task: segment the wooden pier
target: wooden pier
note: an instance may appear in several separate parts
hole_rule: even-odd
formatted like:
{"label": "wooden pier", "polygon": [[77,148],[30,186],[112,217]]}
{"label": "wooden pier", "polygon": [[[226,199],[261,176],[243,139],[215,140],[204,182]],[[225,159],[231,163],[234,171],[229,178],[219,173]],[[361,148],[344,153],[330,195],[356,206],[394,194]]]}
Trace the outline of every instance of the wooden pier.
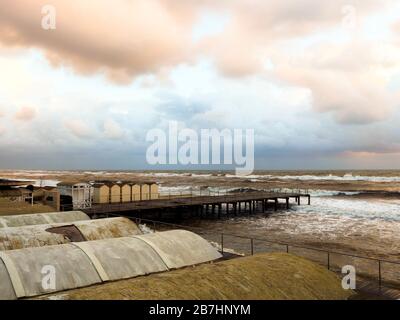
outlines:
{"label": "wooden pier", "polygon": [[248,192],[250,193],[238,193],[226,195],[206,196],[197,196],[164,198],[126,203],[100,204],[93,205],[92,208],[82,210],[89,215],[99,215],[117,213],[123,213],[135,216],[143,217],[148,213],[155,213],[161,218],[165,212],[174,212],[181,215],[182,211],[195,213],[199,217],[212,216],[220,218],[224,215],[228,216],[242,214],[246,213],[251,214],[257,211],[261,212],[265,212],[270,208],[276,212],[279,208],[290,209],[290,199],[297,205],[301,205],[301,198],[306,198],[308,206],[312,203],[310,194],[292,193]]}

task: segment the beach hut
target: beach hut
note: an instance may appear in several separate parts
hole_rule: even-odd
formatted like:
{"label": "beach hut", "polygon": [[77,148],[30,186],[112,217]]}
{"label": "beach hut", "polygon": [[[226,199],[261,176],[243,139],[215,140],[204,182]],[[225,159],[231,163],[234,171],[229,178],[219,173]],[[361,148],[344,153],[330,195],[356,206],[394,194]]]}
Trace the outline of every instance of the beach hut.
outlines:
{"label": "beach hut", "polygon": [[127,183],[123,183],[121,186],[121,198],[122,202],[131,202],[131,185]]}
{"label": "beach hut", "polygon": [[121,187],[120,185],[115,183],[116,184],[112,184],[110,188],[110,197],[111,203],[120,203],[121,201]]}
{"label": "beach hut", "polygon": [[134,201],[140,201],[141,199],[141,185],[136,183],[135,183],[131,185],[131,200]]}
{"label": "beach hut", "polygon": [[150,199],[158,199],[159,197],[159,188],[157,183],[151,183],[150,186]]}
{"label": "beach hut", "polygon": [[141,200],[149,200],[150,198],[150,185],[146,183],[142,183],[144,184],[141,184]]}
{"label": "beach hut", "polygon": [[110,189],[108,185],[107,184],[99,183],[98,183],[93,185],[94,192],[93,193],[93,203],[99,204],[108,203],[110,202]]}

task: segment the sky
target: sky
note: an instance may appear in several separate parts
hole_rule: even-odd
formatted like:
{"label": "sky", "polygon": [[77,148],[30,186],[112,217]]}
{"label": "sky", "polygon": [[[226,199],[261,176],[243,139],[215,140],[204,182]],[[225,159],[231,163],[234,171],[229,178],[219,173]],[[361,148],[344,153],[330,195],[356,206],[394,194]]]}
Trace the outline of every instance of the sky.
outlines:
{"label": "sky", "polygon": [[[400,2],[396,0],[345,0],[325,1],[303,0],[184,0],[74,0],[0,0],[0,169],[186,169],[181,166],[151,166],[146,160],[146,151],[150,144],[145,135],[154,128],[167,129],[170,121],[177,121],[180,128],[203,129],[255,129],[255,169],[400,169]],[[220,166],[188,166],[192,169],[225,169]],[[54,16],[55,28],[43,28],[43,21],[48,23]],[[49,17],[50,11],[42,11],[45,5],[53,6],[55,15]]]}

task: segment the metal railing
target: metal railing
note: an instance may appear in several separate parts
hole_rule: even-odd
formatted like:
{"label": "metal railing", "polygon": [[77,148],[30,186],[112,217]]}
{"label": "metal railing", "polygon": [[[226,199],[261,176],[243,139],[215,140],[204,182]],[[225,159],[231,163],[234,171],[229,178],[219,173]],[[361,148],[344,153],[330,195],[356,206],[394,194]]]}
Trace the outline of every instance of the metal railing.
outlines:
{"label": "metal railing", "polygon": [[[143,195],[134,195],[130,196],[129,200],[124,201],[124,199],[128,199],[128,194],[122,194],[111,197],[100,198],[100,203],[92,202],[92,205],[111,205],[116,206],[125,204],[158,200],[169,200],[181,198],[215,197],[224,197],[229,200],[234,200],[235,195],[237,197],[247,194],[250,195],[260,193],[266,193],[286,195],[292,194],[301,195],[309,195],[308,190],[306,189],[298,189],[277,188],[273,189],[268,189],[257,191],[239,192],[235,192],[227,190],[218,190],[214,191],[208,190],[193,190],[174,192],[167,192],[151,193]],[[73,210],[74,206],[71,204],[60,204],[61,211],[66,211]]]}
{"label": "metal railing", "polygon": [[[272,249],[272,252],[284,252],[298,255],[303,257],[306,255],[297,253],[294,250],[306,250],[321,254],[324,256],[323,260],[319,259],[311,259],[323,265],[329,270],[338,272],[342,272],[340,266],[336,265],[332,262],[332,257],[335,256],[362,260],[376,263],[376,275],[366,272],[366,271],[357,274],[366,279],[376,281],[380,290],[384,284],[389,287],[400,288],[400,262],[374,257],[370,257],[349,253],[323,249],[286,242],[276,241],[254,237],[250,237],[222,232],[208,231],[203,228],[159,221],[114,214],[109,214],[109,215],[129,218],[139,225],[145,224],[149,224],[156,233],[157,229],[157,226],[161,226],[164,232],[166,228],[183,229],[190,230],[203,235],[211,235],[218,239],[217,241],[213,241],[218,247],[222,254],[228,249],[232,249],[227,243],[227,238],[230,237],[243,240],[248,241],[248,247],[250,255],[255,254],[256,250],[255,241],[265,243],[271,246],[279,246],[283,249],[279,250]],[[396,273],[399,277],[396,281],[392,280],[384,281],[384,271],[383,266],[387,264],[398,268]],[[271,252],[270,250],[269,250],[259,252]]]}

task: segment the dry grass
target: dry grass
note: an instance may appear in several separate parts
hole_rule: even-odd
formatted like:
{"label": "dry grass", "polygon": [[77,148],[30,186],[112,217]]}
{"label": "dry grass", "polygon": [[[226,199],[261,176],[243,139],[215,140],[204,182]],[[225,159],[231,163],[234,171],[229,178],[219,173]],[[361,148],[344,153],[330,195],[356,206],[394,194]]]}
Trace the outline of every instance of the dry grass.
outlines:
{"label": "dry grass", "polygon": [[16,203],[4,202],[0,202],[0,216],[9,215],[16,215],[27,214],[38,213],[53,212],[56,210],[52,207],[40,204],[34,204],[33,206],[29,204],[14,202]]}
{"label": "dry grass", "polygon": [[239,300],[254,299],[262,300],[281,299],[348,299],[354,292],[342,290],[340,279],[335,274],[316,264],[305,259],[284,253],[269,253],[208,264],[152,275],[98,285],[86,288],[78,289],[42,298],[81,299],[188,299],[209,299],[216,300],[235,299]]}

